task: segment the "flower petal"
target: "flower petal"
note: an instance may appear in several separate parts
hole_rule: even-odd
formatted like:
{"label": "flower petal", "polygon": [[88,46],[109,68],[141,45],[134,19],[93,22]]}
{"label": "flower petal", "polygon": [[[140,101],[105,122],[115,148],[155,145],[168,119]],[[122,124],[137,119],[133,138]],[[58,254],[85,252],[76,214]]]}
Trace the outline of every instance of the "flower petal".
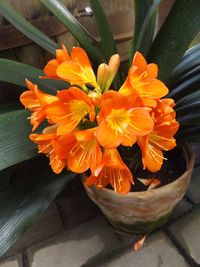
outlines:
{"label": "flower petal", "polygon": [[87,186],[95,185],[98,189],[100,189],[107,186],[109,183],[109,182],[108,178],[104,176],[99,179],[100,178],[93,175],[90,175],[86,180],[84,184]]}
{"label": "flower petal", "polygon": [[146,73],[146,75],[147,73],[146,78],[157,78],[158,74],[158,66],[156,64],[152,63],[147,65]]}
{"label": "flower petal", "polygon": [[160,170],[162,166],[164,157],[163,156],[163,152],[160,150],[149,144],[145,156],[142,160],[143,161],[143,165],[146,166],[146,167],[149,171],[154,173]]}
{"label": "flower petal", "polygon": [[53,60],[50,60],[47,64],[44,69],[44,72],[46,75],[47,76],[50,78],[57,78],[56,70],[59,65],[56,59],[51,59]]}
{"label": "flower petal", "polygon": [[73,47],[71,52],[71,56],[72,60],[78,62],[81,66],[90,68],[92,70],[91,64],[86,52],[85,51],[85,50],[79,47]]}
{"label": "flower petal", "polygon": [[117,131],[116,131],[109,127],[108,123],[105,121],[103,121],[99,126],[96,131],[96,133],[95,135],[98,141],[101,145],[102,146],[106,148],[113,148],[117,147],[121,144],[122,140],[122,134]]}
{"label": "flower petal", "polygon": [[62,49],[57,49],[56,52],[56,58],[59,64],[60,63],[67,61],[70,61],[71,59],[65,46],[63,45],[62,44]]}
{"label": "flower petal", "polygon": [[138,250],[142,249],[142,248],[144,245],[144,243],[147,237],[147,235],[146,235],[139,240],[133,245],[133,249],[134,251],[138,251]]}
{"label": "flower petal", "polygon": [[[90,133],[91,129],[87,130],[86,130],[80,131],[83,133],[81,134],[79,132],[79,138],[80,136],[81,135],[81,140],[76,140],[76,141],[74,145],[69,151],[67,158],[67,165],[70,170],[74,172],[81,173],[87,171],[90,167],[92,170],[101,162],[102,158],[102,153],[101,149],[94,136],[93,137],[93,138],[88,139],[87,132],[89,131]],[[86,137],[85,141],[83,138],[84,134],[84,131],[86,132]]]}
{"label": "flower petal", "polygon": [[136,108],[131,111],[131,120],[128,126],[128,127],[127,131],[131,133],[133,135],[139,136],[143,136],[148,134],[152,131],[154,123],[148,111],[143,108]]}
{"label": "flower petal", "polygon": [[168,94],[169,90],[168,89],[165,85],[165,84],[160,81],[161,80],[155,79],[149,79],[144,85],[140,93],[142,97],[149,97],[153,99],[157,99],[163,97]]}
{"label": "flower petal", "polygon": [[109,183],[110,183],[116,192],[121,194],[125,194],[129,192],[131,188],[131,184],[133,184],[133,178],[131,173],[127,166],[126,166],[122,160],[120,155],[117,149],[105,149],[102,161],[95,169],[92,175],[96,177],[96,182],[94,177],[91,178],[92,181],[89,180],[89,183],[94,183],[94,180],[97,188],[100,188],[105,186]]}
{"label": "flower petal", "polygon": [[66,161],[64,160],[59,159],[59,158],[56,154],[55,152],[54,152],[50,154],[50,164],[53,171],[53,172],[57,174],[61,173],[61,172],[66,166]]}
{"label": "flower petal", "polygon": [[139,75],[143,73],[145,70],[146,72],[147,64],[147,63],[145,59],[141,53],[140,52],[136,52],[133,58],[132,65],[132,66],[136,66],[137,67],[136,72]]}

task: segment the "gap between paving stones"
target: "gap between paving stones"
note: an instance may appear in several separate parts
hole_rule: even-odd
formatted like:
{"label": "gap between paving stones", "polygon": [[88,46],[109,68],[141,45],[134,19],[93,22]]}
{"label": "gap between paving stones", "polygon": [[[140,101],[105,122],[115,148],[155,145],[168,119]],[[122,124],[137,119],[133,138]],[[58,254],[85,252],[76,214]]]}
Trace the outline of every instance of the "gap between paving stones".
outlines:
{"label": "gap between paving stones", "polygon": [[180,253],[185,259],[191,267],[199,267],[199,266],[195,261],[187,252],[181,245],[172,233],[166,228],[167,229],[163,229],[163,230],[168,237],[176,247]]}
{"label": "gap between paving stones", "polygon": [[[200,207],[200,204],[196,204],[187,196],[185,196],[185,199],[191,204],[192,204],[191,208],[181,214],[178,218],[174,219],[168,223],[168,224],[163,230],[165,233],[176,247],[180,253],[186,260],[191,267],[197,267],[198,265],[194,260],[181,245],[176,239],[174,235],[168,230],[169,225],[179,220],[189,214],[196,209]],[[97,266],[103,263],[103,261],[122,253],[132,245],[134,241],[134,239],[127,243],[126,242],[119,247],[115,248],[111,251],[102,255],[98,256],[98,258],[96,259],[91,260],[91,262],[81,266],[88,267],[92,267]],[[4,261],[17,254],[17,253],[21,253],[22,257],[23,267],[31,267],[28,262],[28,255],[26,250],[29,246],[28,247],[24,247],[5,258],[0,259]],[[63,231],[63,229],[60,233],[52,234],[54,235],[50,236],[44,240],[34,242],[34,243],[30,245],[32,246],[44,243],[44,244],[55,238],[60,235]],[[98,217],[99,213],[82,221],[75,225],[65,228],[65,233],[67,231],[66,230],[70,230],[78,225],[91,220],[96,217]],[[57,204],[57,208],[59,216],[61,220],[61,217],[60,211]],[[62,224],[66,227],[66,223],[64,225],[62,220]],[[194,167],[196,167],[200,165],[200,164],[199,164]]]}

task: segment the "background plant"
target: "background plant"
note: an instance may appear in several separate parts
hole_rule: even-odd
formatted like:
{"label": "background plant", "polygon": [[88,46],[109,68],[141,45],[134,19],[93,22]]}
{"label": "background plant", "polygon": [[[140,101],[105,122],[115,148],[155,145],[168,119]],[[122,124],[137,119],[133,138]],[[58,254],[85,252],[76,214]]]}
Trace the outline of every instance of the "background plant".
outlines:
{"label": "background plant", "polygon": [[[190,44],[199,31],[200,27],[200,0],[176,0],[162,28],[155,36],[156,22],[156,13],[160,0],[135,0],[135,30],[130,51],[130,63],[135,50],[140,51],[147,57],[148,61],[157,63],[159,67],[159,78],[165,82],[170,89],[169,97],[173,97],[177,104],[176,106],[177,120],[181,123],[181,128],[177,136],[178,140],[200,142],[200,44],[187,50]],[[29,113],[17,104],[4,103],[0,105],[0,185],[1,189],[0,196],[0,245],[0,255],[4,254],[30,224],[51,202],[74,176],[74,174],[65,172],[55,178],[47,166],[45,159],[34,158],[38,157],[35,146],[27,139],[31,128],[27,120]],[[40,0],[44,5],[65,25],[87,52],[94,65],[107,61],[117,50],[113,36],[100,0],[90,0],[90,4],[93,10],[100,36],[100,41],[96,41],[58,0]],[[0,80],[24,87],[26,77],[47,92],[55,94],[56,90],[67,88],[67,84],[59,81],[39,79],[39,76],[43,75],[43,71],[21,63],[0,58]],[[6,0],[0,0],[0,13],[17,28],[44,49],[54,55],[59,45],[42,33],[21,16]],[[11,179],[16,174],[21,162],[29,161],[15,180]],[[119,73],[115,81],[116,85],[122,82],[123,73]],[[39,174],[35,167],[36,163],[40,169]]]}

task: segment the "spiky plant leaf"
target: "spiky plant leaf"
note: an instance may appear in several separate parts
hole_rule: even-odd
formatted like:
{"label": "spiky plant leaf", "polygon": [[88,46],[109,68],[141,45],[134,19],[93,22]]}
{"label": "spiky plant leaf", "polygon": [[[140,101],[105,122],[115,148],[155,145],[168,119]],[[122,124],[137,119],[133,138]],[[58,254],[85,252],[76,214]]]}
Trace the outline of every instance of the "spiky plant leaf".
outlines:
{"label": "spiky plant leaf", "polygon": [[100,63],[105,60],[105,59],[98,49],[98,48],[94,46],[94,44],[91,39],[90,35],[82,26],[76,19],[68,10],[59,0],[40,0],[59,20],[63,23],[72,34],[78,41],[82,47],[86,50],[91,60],[92,60],[96,63]]}
{"label": "spiky plant leaf", "polygon": [[157,35],[154,41],[148,54],[148,61],[157,63],[159,67],[159,79],[166,80],[180,61],[185,52],[188,48],[190,44],[200,29],[200,22],[199,18],[200,14],[200,0],[176,0],[170,12],[161,29]]}
{"label": "spiky plant leaf", "polygon": [[102,52],[106,57],[107,60],[110,60],[109,59],[112,55],[117,53],[117,50],[113,36],[112,31],[109,24],[103,8],[99,0],[90,0],[90,3],[97,25],[101,39],[101,44],[100,42]]}
{"label": "spiky plant leaf", "polygon": [[172,73],[168,78],[166,82],[167,82],[168,86],[174,85],[174,83],[176,83],[180,81],[181,79],[185,78],[193,72],[197,70],[197,67],[199,70],[200,62],[200,44],[197,45],[187,50],[180,62],[176,67]]}
{"label": "spiky plant leaf", "polygon": [[37,217],[40,214],[44,211],[61,191],[64,187],[75,175],[66,171],[59,175],[55,175],[50,168],[47,161],[42,161],[38,163],[37,162],[32,165],[29,165],[29,167],[25,172],[18,175],[13,183],[0,193],[0,237],[0,257],[10,248]]}
{"label": "spiky plant leaf", "polygon": [[132,46],[130,52],[129,65],[131,65],[132,59],[136,51],[140,51],[143,55],[146,55],[151,45],[153,38],[155,30],[156,24],[156,18],[157,16],[156,11],[157,7],[160,2],[160,0],[134,0],[135,16],[135,26],[133,38],[132,42]]}
{"label": "spiky plant leaf", "polygon": [[25,87],[25,80],[26,78],[33,82],[37,84],[39,88],[43,89],[45,92],[49,93],[56,94],[56,91],[60,89],[65,89],[69,87],[69,84],[62,81],[50,79],[42,79],[38,77],[43,76],[44,76],[44,72],[43,71],[30,66],[26,64],[21,63],[11,60],[4,59],[0,58],[0,80],[6,82],[7,82]]}
{"label": "spiky plant leaf", "polygon": [[37,152],[35,144],[30,141],[28,137],[31,131],[31,127],[29,122],[27,118],[31,115],[28,111],[24,110],[17,110],[5,113],[0,115],[0,171],[8,167],[26,160],[37,156]]}

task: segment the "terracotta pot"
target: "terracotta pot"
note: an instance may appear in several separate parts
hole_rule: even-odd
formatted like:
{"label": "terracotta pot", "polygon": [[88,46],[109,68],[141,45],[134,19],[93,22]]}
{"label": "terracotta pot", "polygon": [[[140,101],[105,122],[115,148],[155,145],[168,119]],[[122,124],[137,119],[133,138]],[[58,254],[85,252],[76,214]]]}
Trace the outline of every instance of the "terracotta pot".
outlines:
{"label": "terracotta pot", "polygon": [[189,184],[194,164],[194,155],[190,148],[186,145],[183,145],[183,153],[185,153],[186,163],[186,170],[179,178],[167,185],[147,191],[139,192],[131,192],[125,195],[121,195],[110,189],[104,188],[100,190],[93,186],[85,187],[87,194],[99,207],[110,223],[112,227],[118,231],[131,234],[146,234],[151,232],[157,228],[159,228],[165,224],[175,206],[183,197]]}

